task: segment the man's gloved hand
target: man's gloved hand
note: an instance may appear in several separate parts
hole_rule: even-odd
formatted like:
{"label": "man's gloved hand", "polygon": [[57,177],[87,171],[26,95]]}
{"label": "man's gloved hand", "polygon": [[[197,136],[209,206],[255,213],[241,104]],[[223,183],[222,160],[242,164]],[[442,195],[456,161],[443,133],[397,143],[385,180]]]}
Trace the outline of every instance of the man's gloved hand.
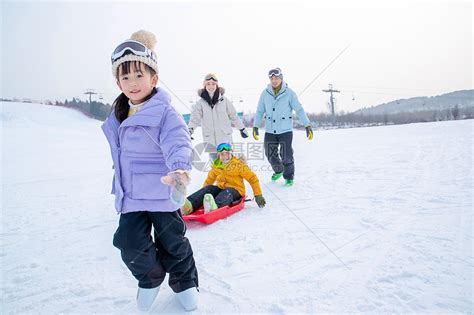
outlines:
{"label": "man's gloved hand", "polygon": [[242,137],[243,138],[247,138],[249,136],[247,130],[245,128],[241,128],[243,129],[240,129],[240,133]]}
{"label": "man's gloved hand", "polygon": [[258,134],[259,136],[258,129],[257,127],[253,127],[253,138],[258,141],[259,139]]}
{"label": "man's gloved hand", "polygon": [[172,172],[168,173],[168,175],[161,177],[161,183],[171,186],[171,197],[170,195],[172,201],[179,206],[181,206],[184,204],[186,197],[186,188],[190,181],[190,176],[188,172],[184,170],[179,169]]}
{"label": "man's gloved hand", "polygon": [[262,195],[258,195],[256,196],[255,197],[255,201],[260,208],[266,207],[265,206],[266,202],[263,196]]}
{"label": "man's gloved hand", "polygon": [[312,140],[313,138],[313,131],[311,127],[312,126],[307,126],[305,127],[306,131],[306,135],[309,140]]}

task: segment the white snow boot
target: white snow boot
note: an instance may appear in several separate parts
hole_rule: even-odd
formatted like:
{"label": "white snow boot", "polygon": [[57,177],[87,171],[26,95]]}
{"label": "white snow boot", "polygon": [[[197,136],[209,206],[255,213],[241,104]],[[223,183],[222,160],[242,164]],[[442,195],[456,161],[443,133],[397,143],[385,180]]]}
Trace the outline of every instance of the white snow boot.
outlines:
{"label": "white snow boot", "polygon": [[180,303],[186,311],[192,311],[196,309],[197,308],[198,296],[198,292],[196,287],[193,287],[188,289],[181,292],[177,293],[177,297]]}
{"label": "white snow boot", "polygon": [[137,308],[141,311],[149,311],[159,291],[160,287],[159,285],[158,287],[152,288],[138,288],[137,295]]}

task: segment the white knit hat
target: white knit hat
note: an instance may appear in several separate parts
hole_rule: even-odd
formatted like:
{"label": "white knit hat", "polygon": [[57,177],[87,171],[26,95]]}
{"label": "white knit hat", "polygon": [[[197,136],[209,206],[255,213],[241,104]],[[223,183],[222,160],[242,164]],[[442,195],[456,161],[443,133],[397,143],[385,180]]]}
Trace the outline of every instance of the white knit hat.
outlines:
{"label": "white knit hat", "polygon": [[[158,74],[158,66],[156,60],[156,53],[154,50],[156,43],[156,38],[154,34],[150,32],[143,30],[139,30],[131,35],[130,41],[135,41],[140,43],[150,50],[151,53],[154,54],[154,58],[147,56],[140,56],[136,55],[132,52],[126,54],[122,57],[112,62],[112,73],[114,77],[116,77],[118,68],[122,63],[129,61],[138,61],[143,63],[149,66]],[[122,42],[119,46],[123,44]],[[123,42],[126,43],[127,41]]]}

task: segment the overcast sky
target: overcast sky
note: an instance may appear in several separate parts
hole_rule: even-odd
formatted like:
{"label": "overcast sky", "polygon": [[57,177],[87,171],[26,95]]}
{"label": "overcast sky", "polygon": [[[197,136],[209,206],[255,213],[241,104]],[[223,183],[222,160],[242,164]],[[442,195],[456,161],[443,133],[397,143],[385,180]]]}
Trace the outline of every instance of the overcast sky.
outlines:
{"label": "overcast sky", "polygon": [[101,94],[104,101],[111,102],[120,93],[111,74],[110,55],[115,46],[140,28],[154,32],[158,40],[156,50],[159,58],[160,78],[179,98],[173,97],[174,105],[183,113],[188,112],[206,73],[214,71],[239,110],[254,111],[259,95],[268,82],[267,73],[271,67],[281,67],[285,81],[299,94],[344,48],[349,47],[299,98],[307,112],[319,112],[327,110],[328,94],[321,91],[331,84],[342,93],[337,94],[337,109],[348,111],[401,98],[436,95],[456,90],[473,89],[473,43],[472,24],[473,8],[471,2],[430,2],[388,1],[366,2],[356,1],[322,5],[309,2],[281,3],[275,2],[222,4],[209,2],[179,3],[124,2],[119,4],[108,2],[8,2],[2,1],[1,97],[62,100],[74,97],[87,98],[83,93],[90,87]]}

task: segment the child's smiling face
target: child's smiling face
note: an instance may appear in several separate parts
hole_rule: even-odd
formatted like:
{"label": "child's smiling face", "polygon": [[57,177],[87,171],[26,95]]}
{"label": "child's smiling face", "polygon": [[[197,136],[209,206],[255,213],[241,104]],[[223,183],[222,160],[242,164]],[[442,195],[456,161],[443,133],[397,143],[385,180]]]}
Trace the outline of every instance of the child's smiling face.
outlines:
{"label": "child's smiling face", "polygon": [[122,92],[129,98],[132,104],[139,104],[143,102],[151,93],[153,89],[156,85],[158,80],[158,75],[152,75],[146,68],[144,64],[138,63],[140,68],[136,67],[137,63],[130,63],[130,73],[124,73],[124,67],[122,66],[119,67],[119,73],[118,77],[117,84]]}
{"label": "child's smiling face", "polygon": [[225,164],[229,162],[232,157],[232,155],[230,151],[222,150],[224,151],[219,152],[218,155],[221,161]]}

